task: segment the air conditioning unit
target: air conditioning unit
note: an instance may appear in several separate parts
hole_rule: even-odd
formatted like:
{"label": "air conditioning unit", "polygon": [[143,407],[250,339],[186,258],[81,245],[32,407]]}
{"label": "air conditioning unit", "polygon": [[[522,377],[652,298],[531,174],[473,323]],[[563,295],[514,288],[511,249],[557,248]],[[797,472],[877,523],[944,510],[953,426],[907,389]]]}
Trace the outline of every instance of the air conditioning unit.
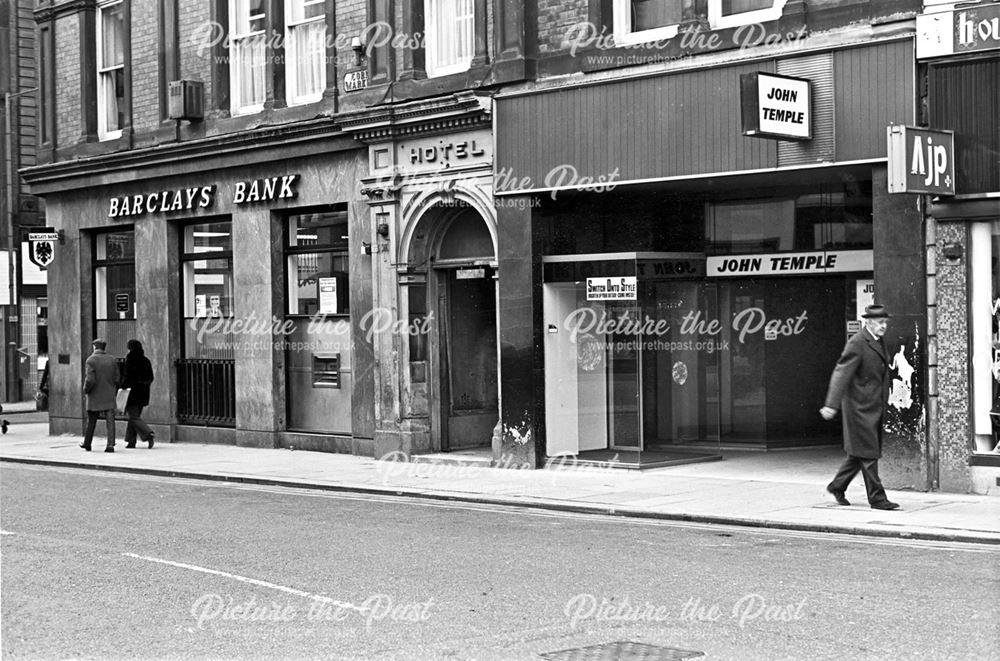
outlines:
{"label": "air conditioning unit", "polygon": [[202,81],[186,80],[169,81],[168,106],[168,115],[170,119],[197,121],[204,120],[204,85]]}

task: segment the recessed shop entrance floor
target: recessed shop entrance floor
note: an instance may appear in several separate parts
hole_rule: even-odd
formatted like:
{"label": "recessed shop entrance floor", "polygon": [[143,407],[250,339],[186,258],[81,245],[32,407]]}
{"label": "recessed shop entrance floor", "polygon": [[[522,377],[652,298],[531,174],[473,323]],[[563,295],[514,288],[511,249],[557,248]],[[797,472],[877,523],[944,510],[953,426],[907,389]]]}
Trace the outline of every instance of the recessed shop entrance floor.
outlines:
{"label": "recessed shop entrance floor", "polygon": [[577,456],[558,457],[551,457],[547,460],[549,464],[556,465],[560,464],[585,466],[592,465],[607,468],[616,468],[638,470],[718,460],[722,459],[722,455],[717,453],[651,450],[638,451],[618,449],[604,449],[580,452]]}

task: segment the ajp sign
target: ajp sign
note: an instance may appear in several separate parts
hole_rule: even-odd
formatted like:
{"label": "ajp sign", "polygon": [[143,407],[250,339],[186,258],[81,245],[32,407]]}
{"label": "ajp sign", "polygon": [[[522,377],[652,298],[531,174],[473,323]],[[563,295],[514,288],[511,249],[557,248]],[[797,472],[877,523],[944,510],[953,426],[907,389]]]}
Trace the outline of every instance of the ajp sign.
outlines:
{"label": "ajp sign", "polygon": [[954,144],[954,132],[893,125],[887,128],[888,144],[888,193],[923,193],[937,195],[955,195]]}

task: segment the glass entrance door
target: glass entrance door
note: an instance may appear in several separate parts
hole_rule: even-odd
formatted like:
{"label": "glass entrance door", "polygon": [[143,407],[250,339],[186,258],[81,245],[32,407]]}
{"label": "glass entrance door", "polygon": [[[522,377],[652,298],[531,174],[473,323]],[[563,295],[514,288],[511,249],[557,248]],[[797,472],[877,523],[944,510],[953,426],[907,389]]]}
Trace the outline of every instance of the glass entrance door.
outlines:
{"label": "glass entrance door", "polygon": [[[668,463],[717,456],[719,441],[720,382],[717,349],[723,341],[721,324],[712,322],[717,305],[715,285],[703,282],[635,277],[635,262],[603,260],[600,264],[556,262],[546,268],[543,299],[547,455],[572,455],[595,460],[644,465],[661,461]],[[606,290],[594,293],[605,282]]]}

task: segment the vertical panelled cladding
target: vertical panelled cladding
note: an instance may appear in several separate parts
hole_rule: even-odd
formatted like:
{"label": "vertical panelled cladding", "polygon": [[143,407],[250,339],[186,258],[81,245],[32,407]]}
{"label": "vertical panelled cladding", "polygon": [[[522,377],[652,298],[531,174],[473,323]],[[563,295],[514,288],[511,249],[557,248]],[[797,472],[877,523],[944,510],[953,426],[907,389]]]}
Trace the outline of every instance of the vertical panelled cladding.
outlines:
{"label": "vertical panelled cladding", "polygon": [[834,75],[836,160],[845,161],[882,157],[886,156],[886,127],[892,124],[913,125],[915,120],[914,63],[913,43],[910,39],[870,47],[839,50],[834,53]]}
{"label": "vertical panelled cladding", "polygon": [[562,50],[565,46],[566,37],[571,27],[588,22],[588,3],[584,0],[539,0],[537,25],[538,33],[538,46],[540,54],[546,54]]}
{"label": "vertical panelled cladding", "polygon": [[930,72],[930,123],[932,127],[955,131],[955,145],[957,153],[956,187],[958,193],[988,193],[1000,191],[1000,125],[1000,56],[978,61],[934,64]]}
{"label": "vertical panelled cladding", "polygon": [[137,132],[156,128],[160,122],[159,95],[159,69],[158,0],[130,0],[131,22],[130,27],[131,53],[132,109],[133,127]]}
{"label": "vertical panelled cladding", "polygon": [[204,83],[206,109],[213,106],[208,100],[215,98],[214,82],[212,74],[213,58],[215,54],[211,41],[219,37],[217,26],[213,23],[212,4],[223,0],[178,0],[178,49],[180,60],[180,78],[185,79],[198,80]]}
{"label": "vertical panelled cladding", "polygon": [[80,13],[62,14],[55,23],[57,37],[55,50],[56,92],[56,111],[57,133],[62,143],[76,143],[83,133],[82,117],[80,103],[81,86],[80,27]]}
{"label": "vertical panelled cladding", "polygon": [[[740,74],[764,69],[760,63],[734,67],[710,69],[511,98],[500,99],[497,163],[510,172],[500,180],[502,190],[511,190],[527,176],[534,187],[549,188],[559,184],[551,174],[555,168],[571,166],[579,177],[615,177],[618,181],[766,168],[776,166],[776,148],[773,141],[743,137],[738,99]],[[551,128],[551,117],[566,118]],[[543,131],[537,122],[547,122]]]}
{"label": "vertical panelled cladding", "polygon": [[778,140],[778,166],[785,166],[833,161],[835,156],[834,149],[834,110],[833,55],[828,52],[814,56],[777,61],[777,74],[810,80],[811,101],[812,140],[806,141]]}

